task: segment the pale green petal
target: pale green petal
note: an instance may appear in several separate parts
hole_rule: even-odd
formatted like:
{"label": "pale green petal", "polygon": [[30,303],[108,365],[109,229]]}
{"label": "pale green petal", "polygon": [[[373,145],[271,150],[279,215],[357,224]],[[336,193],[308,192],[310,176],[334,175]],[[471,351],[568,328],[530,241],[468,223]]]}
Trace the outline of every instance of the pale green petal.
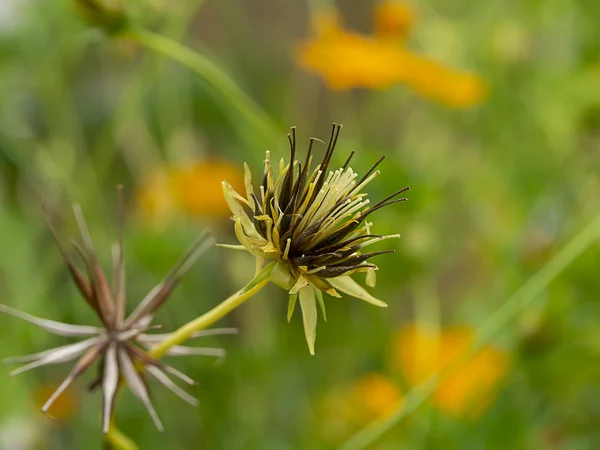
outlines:
{"label": "pale green petal", "polygon": [[251,239],[245,234],[243,226],[240,218],[235,218],[234,231],[239,242],[246,248],[251,251],[255,250],[254,249],[253,243]]}
{"label": "pale green petal", "polygon": [[314,288],[315,292],[317,301],[321,310],[324,320],[327,321],[327,318],[325,305],[322,292],[320,289]]}
{"label": "pale green petal", "polygon": [[317,309],[315,291],[312,286],[307,286],[299,291],[299,296],[302,313],[304,329],[307,342],[311,356],[315,354],[314,345],[315,347],[317,319]]}
{"label": "pale green petal", "polygon": [[235,219],[240,219],[247,233],[250,233],[254,228],[253,222],[244,209],[243,204],[250,206],[246,200],[236,192],[230,184],[223,180],[222,185],[224,197],[229,208]]}
{"label": "pale green petal", "polygon": [[301,275],[297,280],[294,286],[290,289],[289,293],[292,294],[299,292],[300,290],[309,285],[309,281],[303,276]]}
{"label": "pale green petal", "polygon": [[290,321],[294,311],[296,302],[298,295],[299,294],[290,294],[289,296],[288,309],[287,318],[288,324]]}
{"label": "pale green petal", "polygon": [[244,181],[246,192],[248,202],[252,205],[253,203],[252,195],[254,191],[252,184],[252,178],[250,169],[247,163],[244,163]]}
{"label": "pale green petal", "polygon": [[228,249],[237,250],[247,251],[247,249],[246,247],[242,245],[226,244],[215,244],[216,246]]}
{"label": "pale green petal", "polygon": [[286,264],[278,263],[274,268],[271,274],[271,282],[280,287],[286,290],[290,290],[295,283],[295,280]]}
{"label": "pale green petal", "polygon": [[365,280],[366,285],[372,288],[375,287],[376,283],[376,274],[375,270],[369,270],[371,271],[367,272]]}
{"label": "pale green petal", "polygon": [[343,276],[335,278],[327,279],[327,280],[333,287],[342,292],[349,295],[363,300],[380,307],[387,307],[388,305],[384,302],[374,297],[370,294],[360,285],[349,276]]}

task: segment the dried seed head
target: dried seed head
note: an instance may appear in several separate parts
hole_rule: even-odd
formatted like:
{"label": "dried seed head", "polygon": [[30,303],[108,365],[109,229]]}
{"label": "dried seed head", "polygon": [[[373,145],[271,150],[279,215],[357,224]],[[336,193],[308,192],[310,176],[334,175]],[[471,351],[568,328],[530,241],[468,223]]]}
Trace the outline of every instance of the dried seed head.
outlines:
{"label": "dried seed head", "polygon": [[[48,224],[73,280],[82,296],[95,312],[103,326],[73,325],[35,317],[1,304],[0,311],[29,322],[48,332],[61,336],[86,338],[82,341],[29,355],[9,358],[3,362],[10,364],[25,364],[11,372],[11,376],[42,366],[76,360],[74,367],[62,383],[41,408],[46,413],[55,401],[75,379],[85,372],[97,360],[99,376],[91,383],[90,388],[101,388],[103,397],[102,429],[104,433],[108,432],[114,407],[115,397],[120,379],[124,379],[127,385],[146,407],[158,429],[162,431],[162,425],[150,401],[145,376],[149,374],[182,399],[195,406],[198,402],[170,379],[169,374],[179,378],[186,383],[193,384],[191,379],[177,370],[150,356],[146,350],[166,338],[169,334],[147,334],[156,325],[151,325],[154,314],[166,301],[186,272],[197,259],[214,242],[205,232],[201,234],[162,281],[146,296],[130,315],[126,317],[125,267],[123,262],[124,208],[121,188],[119,188],[119,223],[118,240],[113,246],[113,284],[112,288],[96,257],[92,241],[80,207],[76,204],[74,211],[83,242],[83,247],[76,244],[72,247],[84,260],[87,275],[78,267],[70,254],[60,242],[46,213]],[[174,346],[167,355],[207,355],[224,357],[223,349]],[[233,329],[213,329],[196,333],[193,338],[209,335],[233,333]]]}

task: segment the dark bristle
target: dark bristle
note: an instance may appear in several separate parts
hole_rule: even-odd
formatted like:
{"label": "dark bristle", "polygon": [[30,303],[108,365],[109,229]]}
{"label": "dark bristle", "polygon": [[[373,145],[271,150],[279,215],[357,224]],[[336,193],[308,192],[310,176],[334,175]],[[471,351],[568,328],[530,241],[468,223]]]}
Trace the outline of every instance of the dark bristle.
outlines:
{"label": "dark bristle", "polygon": [[365,220],[369,215],[378,210],[385,207],[396,203],[403,202],[409,200],[406,198],[397,198],[399,199],[394,199],[382,202],[379,203],[366,211],[362,216],[360,220],[361,222]]}
{"label": "dark bristle", "polygon": [[[384,204],[395,197],[396,197],[402,193],[410,189],[409,187],[406,187],[399,190],[388,196],[376,204],[373,208],[381,207],[379,206],[383,204]],[[406,201],[408,199],[401,199],[402,201]]]}
{"label": "dark bristle", "polygon": [[342,169],[344,172],[347,168],[355,153],[356,153],[355,150],[352,150],[349,156],[343,166],[342,165]]}
{"label": "dark bristle", "polygon": [[325,247],[319,248],[318,252],[314,252],[314,254],[322,254],[337,251],[342,248],[343,248],[360,240],[374,238],[380,238],[384,237],[381,235],[369,234],[359,236]]}
{"label": "dark bristle", "polygon": [[292,203],[294,178],[294,166],[296,147],[296,138],[295,127],[291,127],[292,132],[287,134],[287,136],[290,148],[290,161],[288,170],[283,181],[279,198],[280,206],[285,212],[290,203]]}
{"label": "dark bristle", "polygon": [[262,209],[258,200],[255,194],[252,191],[251,196],[253,200],[255,209],[254,211],[254,215],[262,215],[263,213]]}
{"label": "dark bristle", "polygon": [[365,268],[370,268],[374,269],[376,266],[372,264],[356,264],[354,265],[348,265],[332,267],[328,267],[325,269],[318,272],[317,275],[322,278],[332,278],[340,276],[344,274],[353,270]]}
{"label": "dark bristle", "polygon": [[395,253],[395,249],[389,249],[359,254],[358,255],[343,262],[338,264],[332,264],[331,267],[336,267],[344,265],[353,264],[359,264],[373,257],[385,254]]}
{"label": "dark bristle", "polygon": [[333,123],[332,129],[327,149],[322,162],[320,168],[322,175],[318,181],[313,194],[313,198],[317,196],[324,183],[327,176],[328,167],[336,145],[342,126],[339,124]]}
{"label": "dark bristle", "polygon": [[357,182],[357,186],[363,183],[376,169],[385,159],[386,158],[385,156],[381,156],[377,161],[361,179],[361,180]]}
{"label": "dark bristle", "polygon": [[309,162],[312,155],[313,146],[316,138],[312,137],[309,140],[309,145],[303,169],[297,181],[295,186],[294,193],[295,203],[294,208],[299,204],[301,204],[304,200],[304,191],[309,174],[310,166]]}

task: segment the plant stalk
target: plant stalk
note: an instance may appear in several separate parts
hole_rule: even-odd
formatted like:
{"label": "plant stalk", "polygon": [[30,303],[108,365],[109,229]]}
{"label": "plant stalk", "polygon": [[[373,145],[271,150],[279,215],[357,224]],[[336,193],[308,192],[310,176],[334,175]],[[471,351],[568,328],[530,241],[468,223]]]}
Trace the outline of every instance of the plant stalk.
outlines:
{"label": "plant stalk", "polygon": [[[245,286],[216,306],[209,311],[184,325],[172,333],[165,339],[150,350],[149,354],[153,357],[158,359],[168,353],[171,348],[186,341],[196,332],[207,328],[231,312],[257,293],[269,283],[271,274],[276,262],[272,262],[266,266]],[[113,423],[108,432],[105,436],[105,440],[117,450],[138,450],[136,444],[119,430]]]}
{"label": "plant stalk", "polygon": [[153,358],[159,358],[165,355],[169,349],[186,341],[196,332],[207,328],[228,314],[262,289],[270,281],[270,274],[275,264],[271,262],[255,276],[253,280],[244,287],[229,297],[209,311],[184,325],[170,335],[165,339],[150,350],[149,353]]}

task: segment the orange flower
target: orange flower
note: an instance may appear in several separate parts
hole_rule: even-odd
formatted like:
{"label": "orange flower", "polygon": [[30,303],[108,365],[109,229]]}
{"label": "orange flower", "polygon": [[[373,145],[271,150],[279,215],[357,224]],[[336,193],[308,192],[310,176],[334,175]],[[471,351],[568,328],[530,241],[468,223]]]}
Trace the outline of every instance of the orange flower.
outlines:
{"label": "orange flower", "polygon": [[329,27],[324,30],[322,25],[317,26],[323,34],[300,45],[297,51],[297,61],[304,69],[320,74],[331,89],[347,89],[355,87],[374,88],[387,88],[404,78],[407,69],[405,59],[405,52],[392,42],[381,41],[356,33]]}
{"label": "orange flower", "polygon": [[182,215],[189,217],[225,217],[229,215],[229,210],[222,194],[221,181],[226,180],[237,189],[243,189],[243,175],[236,166],[223,161],[200,161],[191,165],[160,169],[150,175],[143,183],[138,192],[138,203],[142,220],[159,225],[163,225],[175,216]]}
{"label": "orange flower", "polygon": [[359,378],[351,385],[328,392],[321,402],[319,410],[319,422],[326,425],[319,428],[325,430],[331,439],[336,439],[346,437],[358,426],[368,423],[377,418],[384,417],[397,409],[403,401],[402,393],[397,383],[380,373],[369,373]]}
{"label": "orange flower", "polygon": [[151,222],[155,225],[161,224],[164,225],[174,214],[175,210],[174,203],[169,180],[170,176],[168,170],[159,170],[152,173],[143,180],[142,184],[137,193],[137,203],[142,221],[147,223]]}
{"label": "orange flower", "polygon": [[[485,346],[442,379],[436,389],[433,400],[438,408],[450,415],[476,419],[493,403],[498,386],[508,371],[509,357],[505,352]],[[439,335],[419,329],[416,325],[409,325],[397,334],[393,345],[392,366],[403,374],[408,384],[414,386],[445,369],[457,358],[470,348],[474,341],[474,331],[468,328],[456,327],[441,331]]]}
{"label": "orange flower", "polygon": [[375,373],[371,373],[363,376],[357,380],[352,388],[351,397],[361,414],[361,421],[377,418],[389,415],[399,407],[403,400],[401,391],[397,383],[382,374]]}
{"label": "orange flower", "polygon": [[418,56],[414,54],[411,63],[412,68],[406,81],[413,89],[422,95],[450,107],[461,108],[467,108],[475,106],[482,102],[486,95],[487,89],[484,81],[476,74],[465,72],[460,72],[444,66],[437,62]]}
{"label": "orange flower", "polygon": [[174,170],[171,176],[171,180],[174,197],[179,208],[190,216],[201,216],[226,217],[231,214],[222,194],[222,181],[226,180],[237,190],[244,190],[244,178],[238,167],[222,161],[203,161],[191,166]]}
{"label": "orange flower", "polygon": [[[75,388],[72,388],[67,390],[57,398],[47,412],[48,416],[53,418],[66,420],[72,417],[76,409],[78,397],[73,392]],[[35,391],[34,400],[36,407],[41,408],[52,394],[56,391],[58,385],[50,384],[44,384]]]}
{"label": "orange flower", "polygon": [[378,4],[375,9],[375,34],[380,37],[402,39],[406,38],[414,22],[414,10],[407,5],[401,2],[392,0],[388,0]]}
{"label": "orange flower", "polygon": [[376,11],[376,32],[374,36],[365,35],[344,29],[341,19],[335,11],[327,10],[316,14],[313,20],[314,37],[299,44],[296,50],[296,61],[302,67],[319,75],[331,89],[340,90],[354,88],[384,89],[399,83],[407,84],[420,94],[450,107],[459,108],[467,108],[475,106],[483,100],[487,92],[485,82],[475,74],[455,70],[419,55],[403,47],[398,40],[389,37],[402,38],[409,32],[413,18],[411,10],[401,3],[383,2]]}

